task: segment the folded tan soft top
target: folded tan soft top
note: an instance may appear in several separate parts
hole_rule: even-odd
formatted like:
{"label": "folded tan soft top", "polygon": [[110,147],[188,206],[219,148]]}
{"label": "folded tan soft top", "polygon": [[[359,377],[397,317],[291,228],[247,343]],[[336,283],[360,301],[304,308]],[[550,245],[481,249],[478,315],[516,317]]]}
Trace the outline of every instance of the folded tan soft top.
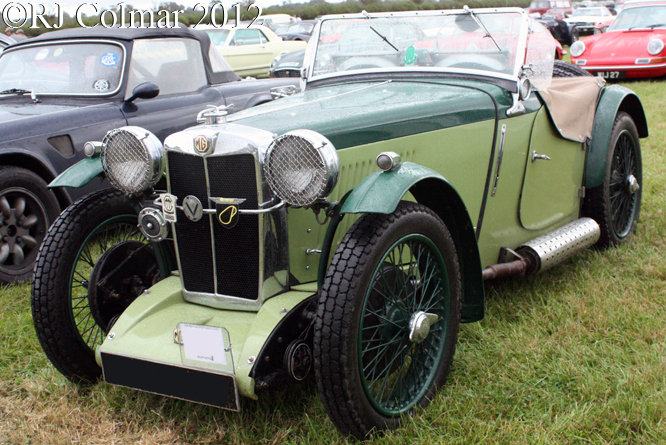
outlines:
{"label": "folded tan soft top", "polygon": [[604,78],[589,76],[581,77],[563,77],[553,78],[551,84],[548,89],[538,92],[545,102],[550,116],[554,124],[564,139],[582,142],[587,138],[591,138],[596,107],[601,89],[605,83]]}

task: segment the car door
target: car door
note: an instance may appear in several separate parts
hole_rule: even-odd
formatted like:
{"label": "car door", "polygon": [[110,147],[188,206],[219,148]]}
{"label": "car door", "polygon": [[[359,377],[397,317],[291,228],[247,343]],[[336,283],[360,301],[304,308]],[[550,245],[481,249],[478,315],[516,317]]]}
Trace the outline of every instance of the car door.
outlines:
{"label": "car door", "polygon": [[162,39],[138,39],[134,41],[129,71],[129,78],[126,97],[131,95],[134,87],[144,82],[152,82],[158,85],[160,92],[158,96],[152,99],[137,99],[131,103],[126,103],[122,108],[129,124],[146,128],[162,140],[168,135],[196,124],[196,115],[208,105],[225,105],[225,99],[219,90],[209,87],[199,42],[193,39],[181,38],[166,38]]}
{"label": "car door", "polygon": [[561,221],[578,211],[581,195],[581,189],[586,155],[584,144],[563,139],[551,122],[547,111],[544,106],[538,113],[533,125],[531,138],[525,166],[525,173],[521,196],[519,213],[522,226],[530,231],[543,229]]}

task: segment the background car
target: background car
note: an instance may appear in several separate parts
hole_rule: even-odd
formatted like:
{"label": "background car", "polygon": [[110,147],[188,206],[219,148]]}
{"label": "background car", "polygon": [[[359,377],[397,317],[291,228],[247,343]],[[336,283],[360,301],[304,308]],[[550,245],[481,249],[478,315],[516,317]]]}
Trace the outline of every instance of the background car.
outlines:
{"label": "background car", "polygon": [[270,88],[297,82],[290,80],[242,81],[212,46],[206,33],[180,28],[166,30],[150,29],[75,29],[51,32],[8,48],[0,56],[0,165],[0,280],[6,282],[29,279],[42,240],[49,226],[63,209],[79,197],[109,184],[99,178],[82,188],[47,190],[47,184],[70,166],[85,158],[83,148],[85,141],[101,139],[111,129],[125,125],[138,125],[149,129],[161,140],[169,134],[196,124],[197,113],[208,104],[231,106],[230,113],[271,100]]}
{"label": "background car", "polygon": [[284,54],[277,57],[273,60],[269,74],[271,78],[289,77],[298,78],[301,76],[301,71],[305,54],[305,50],[303,49]]}
{"label": "background car", "polygon": [[272,60],[279,55],[296,50],[305,48],[307,42],[301,41],[284,41],[266,26],[254,25],[250,28],[226,26],[217,28],[212,26],[197,27],[208,34],[214,46],[239,76],[268,77]]}
{"label": "background car", "polygon": [[538,21],[548,29],[556,40],[562,45],[571,45],[574,41],[578,40],[578,31],[573,29],[568,23],[564,21],[564,17],[563,10],[559,9],[550,10],[543,14]]}
{"label": "background car", "polygon": [[573,10],[571,2],[568,0],[537,0],[531,2],[528,8],[528,13],[532,15],[537,14],[540,16],[546,12],[551,9],[558,9],[562,10],[566,14],[571,14]]}
{"label": "background car", "polygon": [[[451,370],[460,324],[481,320],[485,313],[484,279],[527,275],[553,267],[586,246],[616,246],[630,241],[639,216],[643,181],[639,138],[648,136],[647,122],[638,97],[628,89],[606,83],[573,65],[554,60],[554,41],[549,32],[517,8],[348,14],[323,18],[305,53],[305,91],[237,114],[220,123],[215,109],[201,114],[207,123],[170,135],[163,144],[140,128],[119,128],[100,145],[105,172],[116,186],[81,199],[57,220],[44,242],[31,300],[37,335],[48,358],[69,380],[90,382],[102,377],[109,383],[238,411],[240,396],[256,399],[269,389],[305,380],[313,370],[319,394],[332,423],[342,432],[364,440],[394,427],[433,399]],[[126,161],[128,139],[148,160]],[[138,180],[118,174],[128,168],[154,173]],[[126,234],[86,255],[108,233]],[[341,36],[337,42],[323,42],[318,35],[331,35],[334,27]],[[157,187],[160,172],[166,171],[166,190]],[[75,168],[82,175],[90,170],[82,163]],[[428,415],[408,420],[420,424]]]}
{"label": "background car", "polygon": [[589,72],[612,80],[616,79],[633,78],[658,77],[666,75],[666,52],[663,45],[666,40],[666,2],[659,2],[627,3],[622,11],[604,33],[593,35],[572,45],[570,50],[573,63]]}
{"label": "background car", "polygon": [[10,37],[0,33],[0,52],[7,46],[16,43],[16,41]]}
{"label": "background car", "polygon": [[286,31],[276,34],[284,40],[296,40],[309,41],[310,37],[317,22],[317,20],[313,20],[309,21],[301,21],[290,25]]}
{"label": "background car", "polygon": [[612,18],[613,14],[605,7],[601,6],[586,8],[579,8],[574,11],[569,18],[565,18],[565,22],[571,27],[575,27],[579,35],[584,35],[593,34],[596,26]]}

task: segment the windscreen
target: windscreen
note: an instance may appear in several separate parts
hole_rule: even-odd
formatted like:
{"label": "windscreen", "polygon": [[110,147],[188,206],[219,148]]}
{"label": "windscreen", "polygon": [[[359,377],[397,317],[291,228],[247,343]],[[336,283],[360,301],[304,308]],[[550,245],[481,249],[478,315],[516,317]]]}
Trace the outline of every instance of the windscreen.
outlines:
{"label": "windscreen", "polygon": [[0,92],[13,89],[32,91],[36,94],[106,95],[114,93],[119,87],[125,61],[123,48],[118,45],[102,43],[53,43],[55,44],[37,45],[3,52],[0,58]]}
{"label": "windscreen", "polygon": [[519,39],[523,15],[515,12],[489,13],[472,13],[456,12],[451,14],[329,19],[322,21],[312,76],[357,70],[388,69],[408,70],[427,67],[445,70],[476,70],[506,74],[516,74],[518,69],[517,58],[520,46]]}
{"label": "windscreen", "polygon": [[666,6],[662,5],[655,5],[653,6],[645,6],[632,8],[623,10],[609,27],[607,31],[626,30],[636,28],[640,29],[651,28],[666,28]]}

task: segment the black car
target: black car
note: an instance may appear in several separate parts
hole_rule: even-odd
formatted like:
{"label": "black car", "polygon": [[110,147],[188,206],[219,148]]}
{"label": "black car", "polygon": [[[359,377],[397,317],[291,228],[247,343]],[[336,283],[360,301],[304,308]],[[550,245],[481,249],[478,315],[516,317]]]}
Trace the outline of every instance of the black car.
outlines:
{"label": "black car", "polygon": [[537,21],[546,27],[551,33],[554,38],[563,45],[570,45],[574,42],[579,39],[579,32],[577,28],[568,24],[563,20],[557,17],[545,14]]}
{"label": "black car", "polygon": [[317,20],[313,20],[309,21],[301,21],[290,25],[286,32],[278,33],[278,35],[284,40],[296,40],[309,41],[310,37],[317,22]]}
{"label": "black car", "polygon": [[74,29],[51,32],[7,48],[0,56],[0,240],[0,281],[12,282],[30,279],[35,258],[42,240],[50,224],[67,205],[90,191],[110,186],[105,180],[97,179],[79,189],[61,188],[48,189],[47,184],[69,167],[86,157],[83,150],[85,141],[101,140],[109,130],[128,125],[146,128],[162,140],[168,135],[196,124],[197,114],[209,105],[233,107],[228,112],[238,111],[271,100],[270,88],[298,82],[294,79],[272,80],[241,80],[211,45],[207,34],[192,29],[100,28]]}
{"label": "black car", "polygon": [[273,59],[269,73],[270,78],[282,78],[286,77],[299,78],[303,64],[305,49],[301,50],[293,51],[279,56]]}

